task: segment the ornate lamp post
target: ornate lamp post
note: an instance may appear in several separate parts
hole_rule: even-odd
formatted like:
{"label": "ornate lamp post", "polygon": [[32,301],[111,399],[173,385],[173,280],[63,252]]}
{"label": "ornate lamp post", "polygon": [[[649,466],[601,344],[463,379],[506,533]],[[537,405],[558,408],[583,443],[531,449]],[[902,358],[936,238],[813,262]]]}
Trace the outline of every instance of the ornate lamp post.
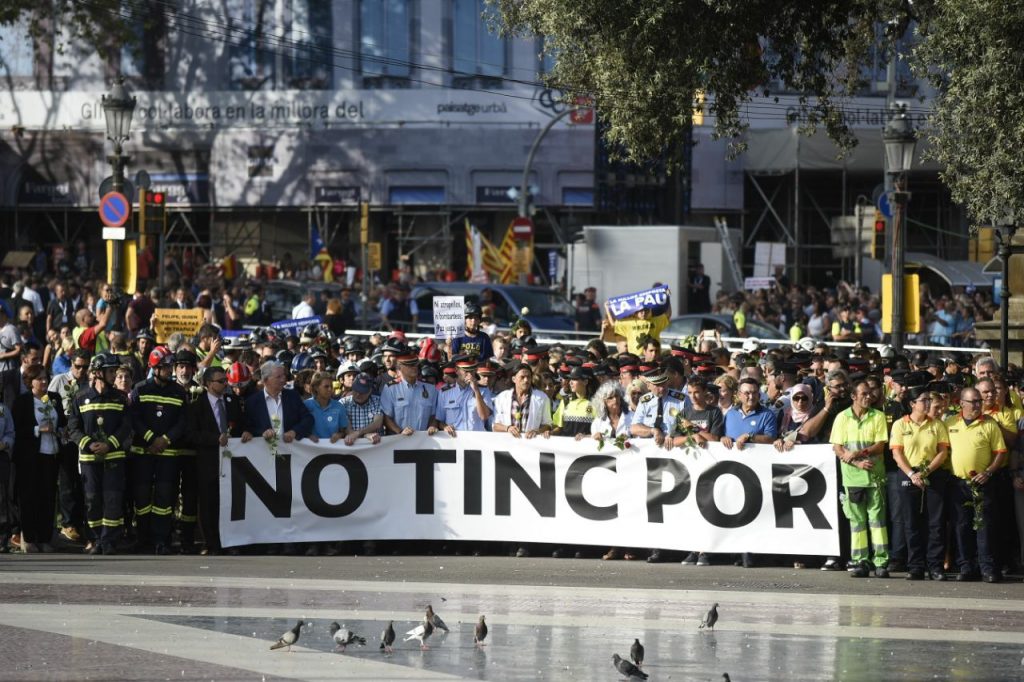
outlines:
{"label": "ornate lamp post", "polygon": [[[122,154],[122,146],[129,138],[133,114],[136,106],[136,98],[128,94],[122,76],[117,76],[109,93],[102,97],[102,104],[106,125],[106,136],[114,145],[114,154],[107,157],[112,169],[112,191],[123,192],[125,179],[124,170],[128,158]],[[117,291],[123,280],[121,269],[121,245],[117,244],[111,249],[112,259],[111,267],[112,279],[111,286]]]}
{"label": "ornate lamp post", "polygon": [[894,114],[884,129],[882,134],[886,157],[885,162],[886,172],[893,176],[893,186],[894,212],[892,224],[892,312],[891,331],[892,345],[897,352],[902,351],[904,339],[904,281],[906,207],[911,195],[906,190],[906,175],[912,165],[916,143],[916,133],[904,107],[900,107]]}

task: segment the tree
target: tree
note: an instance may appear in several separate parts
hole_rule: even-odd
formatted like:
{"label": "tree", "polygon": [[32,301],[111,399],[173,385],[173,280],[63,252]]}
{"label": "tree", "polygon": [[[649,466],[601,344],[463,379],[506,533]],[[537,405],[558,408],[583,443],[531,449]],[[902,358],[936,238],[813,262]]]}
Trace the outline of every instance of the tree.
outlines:
{"label": "tree", "polygon": [[942,165],[941,178],[950,189],[954,199],[966,206],[976,222],[989,225],[1011,211],[1019,221],[1024,214],[1024,175],[1019,152],[1024,148],[1024,54],[1020,49],[1020,37],[1024,31],[1024,12],[1020,3],[995,0],[973,0],[962,2],[943,0],[921,25],[919,46],[914,51],[915,67],[919,75],[931,77],[939,93],[934,103],[935,111],[926,134],[932,143],[932,155]]}
{"label": "tree", "polygon": [[[50,0],[46,2],[35,0],[4,0],[0,5],[0,25],[12,24],[27,16],[29,20],[29,32],[38,41],[53,41],[53,35],[56,27],[69,27],[72,35],[81,39],[108,57],[122,45],[131,42],[133,38],[126,13],[122,11],[121,0]],[[59,51],[63,46],[56,43],[55,48]]]}
{"label": "tree", "polygon": [[513,34],[545,35],[545,48],[558,56],[549,80],[572,95],[592,95],[608,127],[607,140],[636,161],[654,157],[667,146],[676,147],[682,143],[699,93],[708,93],[710,112],[716,119],[716,135],[732,140],[735,150],[743,147],[740,137],[747,126],[741,117],[741,106],[758,98],[775,99],[766,82],[783,81],[803,95],[799,115],[811,128],[821,125],[842,148],[856,143],[841,114],[844,99],[865,85],[862,75],[873,45],[876,23],[890,23],[886,42],[903,34],[912,19],[910,0],[824,0],[812,3],[801,0],[504,0],[492,0],[500,8],[503,30]]}

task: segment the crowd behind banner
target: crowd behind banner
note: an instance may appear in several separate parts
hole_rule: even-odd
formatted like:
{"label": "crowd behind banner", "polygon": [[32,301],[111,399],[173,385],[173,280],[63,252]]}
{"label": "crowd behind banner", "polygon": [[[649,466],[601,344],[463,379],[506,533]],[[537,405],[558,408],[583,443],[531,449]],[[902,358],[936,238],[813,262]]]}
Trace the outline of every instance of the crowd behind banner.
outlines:
{"label": "crowd behind banner", "polygon": [[[583,349],[540,345],[523,318],[507,332],[494,330],[487,301],[465,303],[465,332],[457,338],[413,344],[404,337],[418,313],[400,285],[380,305],[382,332],[368,337],[347,336],[359,310],[349,290],[326,302],[308,289],[290,317],[314,319],[299,329],[276,328],[259,283],[193,285],[123,294],[69,271],[60,278],[34,275],[0,281],[0,548],[26,552],[83,549],[91,554],[197,552],[364,553],[384,550],[376,544],[299,543],[286,536],[270,545],[222,550],[218,538],[220,451],[230,438],[263,439],[272,450],[293,441],[376,442],[385,434],[491,431],[525,439],[558,435],[620,444],[627,439],[650,439],[658,448],[703,447],[712,441],[740,451],[749,444],[768,444],[783,452],[807,444],[830,444],[841,483],[842,552],[823,561],[810,557],[785,558],[796,566],[848,571],[856,578],[904,571],[909,579],[999,580],[1020,568],[1024,509],[1024,479],[1020,463],[1021,377],[1018,367],[1001,368],[988,356],[974,362],[959,353],[902,355],[861,346],[840,355],[816,334],[796,333],[793,346],[763,350],[754,341],[731,353],[712,332],[665,347],[659,340],[672,315],[671,291],[655,285],[655,294],[600,305],[592,289],[577,303],[577,323],[596,335]],[[771,553],[716,556],[700,546],[679,554],[658,548],[453,543],[445,551],[584,556],[704,565],[733,561],[747,567],[784,561]],[[846,341],[865,331],[851,316],[855,290],[824,293],[782,286],[776,292],[807,316],[833,301],[832,336]],[[195,334],[176,332],[156,343],[154,310],[201,308],[203,321]],[[749,296],[738,303],[734,318],[741,331],[751,316]],[[386,551],[424,551],[423,542],[381,543]],[[687,284],[691,305],[703,296],[697,279]]]}

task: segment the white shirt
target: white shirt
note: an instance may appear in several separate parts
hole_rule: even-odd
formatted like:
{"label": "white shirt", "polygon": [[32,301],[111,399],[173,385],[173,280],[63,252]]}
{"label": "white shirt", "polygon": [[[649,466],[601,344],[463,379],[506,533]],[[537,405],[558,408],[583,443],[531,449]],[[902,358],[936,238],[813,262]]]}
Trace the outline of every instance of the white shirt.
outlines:
{"label": "white shirt", "polygon": [[628,437],[631,433],[630,429],[632,421],[632,412],[627,411],[622,413],[616,426],[613,434],[610,419],[607,417],[594,419],[591,423],[591,435],[595,435],[599,433],[605,436],[616,437],[623,435]]}
{"label": "white shirt", "polygon": [[39,293],[27,286],[22,290],[22,298],[32,303],[35,315],[37,316],[42,314],[44,310],[42,299]]}
{"label": "white shirt", "polygon": [[292,309],[292,319],[302,319],[312,317],[316,314],[313,308],[308,303],[303,300]]}
{"label": "white shirt", "polygon": [[283,412],[281,396],[274,398],[264,388],[264,395],[268,413],[272,427],[276,416],[278,423],[276,431],[279,438],[283,436]]}
{"label": "white shirt", "polygon": [[[531,389],[530,400],[526,423],[521,431],[525,432],[538,430],[543,425],[552,425],[550,400],[541,390]],[[515,425],[513,421],[512,412],[513,396],[516,390],[512,388],[503,392],[496,397],[494,405],[495,412],[494,423],[509,426]]]}

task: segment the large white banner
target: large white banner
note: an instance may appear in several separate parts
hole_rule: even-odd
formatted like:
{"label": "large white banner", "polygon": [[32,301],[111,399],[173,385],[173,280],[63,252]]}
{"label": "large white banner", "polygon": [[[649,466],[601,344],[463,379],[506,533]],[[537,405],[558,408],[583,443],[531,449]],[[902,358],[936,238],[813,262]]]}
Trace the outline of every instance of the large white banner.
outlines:
{"label": "large white banner", "polygon": [[785,454],[763,444],[732,452],[717,444],[704,451],[661,450],[650,441],[635,439],[622,451],[609,443],[600,451],[595,441],[557,437],[522,440],[503,434],[466,432],[452,439],[443,434],[387,437],[379,444],[280,443],[276,457],[262,438],[245,444],[232,439],[222,463],[220,528],[223,546],[282,542],[409,539],[531,542],[709,551],[815,555],[838,555],[836,468],[831,446],[800,446]]}

